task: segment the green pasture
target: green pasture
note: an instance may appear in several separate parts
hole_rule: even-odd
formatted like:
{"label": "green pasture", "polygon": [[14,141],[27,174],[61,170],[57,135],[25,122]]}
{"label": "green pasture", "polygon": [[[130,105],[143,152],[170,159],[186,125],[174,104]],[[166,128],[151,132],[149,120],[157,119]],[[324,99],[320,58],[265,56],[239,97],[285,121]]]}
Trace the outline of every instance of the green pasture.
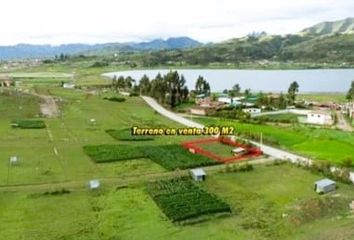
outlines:
{"label": "green pasture", "polygon": [[[313,182],[323,177],[301,169],[287,165],[256,167],[253,171],[247,172],[209,174],[205,182],[198,185],[210,193],[214,194],[231,206],[232,212],[231,216],[212,218],[206,221],[190,225],[183,225],[173,224],[160,209],[149,195],[144,184],[137,184],[112,188],[105,187],[99,192],[93,193],[84,188],[73,190],[69,194],[57,195],[46,195],[43,191],[31,190],[16,192],[0,192],[0,230],[2,238],[11,240],[20,239],[32,240],[51,239],[98,239],[102,240],[115,239],[175,239],[218,239],[222,240],[265,239],[311,239],[315,236],[319,239],[334,239],[339,234],[349,239],[353,236],[352,226],[354,221],[347,205],[348,199],[353,199],[353,186],[340,184],[335,196],[331,195],[319,196],[313,190]],[[307,203],[324,201],[328,198],[341,204],[332,207],[330,211],[317,206],[309,217],[306,210],[299,207]],[[308,215],[307,221],[299,222],[293,222],[294,216]]]}
{"label": "green pasture", "polygon": [[338,164],[342,161],[348,158],[352,158],[354,155],[354,136],[352,133],[329,129],[323,129],[314,127],[298,125],[293,126],[271,125],[267,125],[243,123],[237,121],[212,118],[194,118],[204,124],[228,126],[235,126],[235,132],[247,135],[247,134],[251,134],[256,137],[255,141],[260,141],[261,133],[263,136],[264,143],[269,143],[294,152],[300,154],[319,160],[326,160]]}

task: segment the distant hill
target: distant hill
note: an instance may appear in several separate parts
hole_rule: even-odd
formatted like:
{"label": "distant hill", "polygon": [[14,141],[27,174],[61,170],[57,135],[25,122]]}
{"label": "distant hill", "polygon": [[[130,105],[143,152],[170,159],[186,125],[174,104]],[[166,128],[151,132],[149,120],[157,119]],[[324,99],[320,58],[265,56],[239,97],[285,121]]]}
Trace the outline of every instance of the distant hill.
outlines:
{"label": "distant hill", "polygon": [[314,64],[319,63],[334,64],[345,67],[354,65],[354,37],[353,26],[354,18],[348,18],[340,21],[334,22],[321,23],[306,29],[299,34],[277,35],[268,35],[264,33],[258,34],[251,34],[245,37],[232,39],[218,43],[207,44],[199,47],[175,51],[161,51],[157,53],[145,53],[140,56],[141,61],[144,66],[145,62],[147,67],[169,64],[179,64],[184,63],[190,65],[199,65],[218,64],[237,65],[241,63],[247,63],[258,62],[265,64],[272,62],[294,62]]}
{"label": "distant hill", "polygon": [[85,44],[68,44],[57,46],[43,45],[20,44],[13,46],[0,46],[0,60],[35,58],[46,58],[61,54],[80,54],[82,53],[101,54],[113,52],[138,51],[170,49],[180,49],[197,47],[203,45],[199,42],[187,37],[179,37],[175,38],[170,38],[166,40],[158,39],[147,42],[109,43],[91,45]]}
{"label": "distant hill", "polygon": [[344,33],[349,33],[354,32],[354,18],[347,18],[342,20],[330,22],[325,22],[319,23],[311,27],[305,29],[300,33],[307,34],[312,34],[323,35],[327,34]]}

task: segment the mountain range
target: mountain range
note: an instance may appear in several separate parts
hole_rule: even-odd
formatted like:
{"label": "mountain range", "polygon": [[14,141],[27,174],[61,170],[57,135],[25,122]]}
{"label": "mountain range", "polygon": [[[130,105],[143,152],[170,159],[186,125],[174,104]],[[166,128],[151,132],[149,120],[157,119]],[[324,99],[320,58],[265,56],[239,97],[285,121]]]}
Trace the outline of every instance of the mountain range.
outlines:
{"label": "mountain range", "polygon": [[[338,21],[318,23],[297,33],[284,35],[251,34],[245,37],[232,39],[218,43],[203,44],[195,40],[188,37],[180,37],[165,39],[156,39],[151,41],[145,42],[109,43],[91,45],[85,44],[68,44],[59,46],[20,44],[13,46],[0,46],[0,60],[32,58],[50,58],[60,54],[80,54],[99,55],[129,52],[130,53],[141,53],[153,59],[158,55],[164,61],[182,61],[191,64],[204,64],[214,62],[222,62],[231,63],[254,60],[305,61],[354,61],[354,18],[348,18]],[[159,62],[159,59],[155,59],[155,64],[164,64],[164,62]]]}
{"label": "mountain range", "polygon": [[140,51],[153,50],[153,51],[167,49],[183,49],[197,47],[202,45],[202,43],[187,37],[178,37],[176,38],[168,38],[167,40],[157,39],[151,41],[145,42],[110,43],[98,44],[93,45],[85,44],[65,44],[57,46],[45,45],[20,44],[13,46],[0,46],[0,60],[35,58],[46,58],[61,54],[84,54],[91,53],[89,54],[101,53],[99,54],[114,52]]}

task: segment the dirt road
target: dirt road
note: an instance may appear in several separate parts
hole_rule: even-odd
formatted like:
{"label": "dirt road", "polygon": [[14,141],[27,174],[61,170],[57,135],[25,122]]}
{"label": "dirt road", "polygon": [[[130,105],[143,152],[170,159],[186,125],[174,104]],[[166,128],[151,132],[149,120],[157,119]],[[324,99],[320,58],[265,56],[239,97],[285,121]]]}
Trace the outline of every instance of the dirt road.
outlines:
{"label": "dirt road", "polygon": [[[150,97],[144,96],[142,96],[146,103],[162,115],[185,126],[192,127],[202,128],[205,126],[203,125],[195,122],[191,120],[185,119],[185,118],[170,111],[169,111],[163,107],[154,99]],[[250,141],[254,144],[260,147],[261,149],[265,154],[270,156],[276,159],[287,160],[291,161],[292,162],[308,162],[311,160],[306,158],[286,151],[278,149],[273,147],[258,143],[259,142]]]}

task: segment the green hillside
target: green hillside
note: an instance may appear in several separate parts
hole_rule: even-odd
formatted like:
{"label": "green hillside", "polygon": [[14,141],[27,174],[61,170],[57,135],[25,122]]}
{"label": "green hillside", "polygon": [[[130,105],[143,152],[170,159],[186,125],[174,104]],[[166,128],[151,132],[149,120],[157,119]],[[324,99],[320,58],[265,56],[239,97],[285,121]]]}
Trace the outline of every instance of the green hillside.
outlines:
{"label": "green hillside", "polygon": [[342,20],[330,22],[324,22],[320,23],[308,28],[304,29],[301,33],[308,34],[315,34],[322,35],[327,34],[344,33],[348,33],[354,31],[354,18],[347,18]]}

